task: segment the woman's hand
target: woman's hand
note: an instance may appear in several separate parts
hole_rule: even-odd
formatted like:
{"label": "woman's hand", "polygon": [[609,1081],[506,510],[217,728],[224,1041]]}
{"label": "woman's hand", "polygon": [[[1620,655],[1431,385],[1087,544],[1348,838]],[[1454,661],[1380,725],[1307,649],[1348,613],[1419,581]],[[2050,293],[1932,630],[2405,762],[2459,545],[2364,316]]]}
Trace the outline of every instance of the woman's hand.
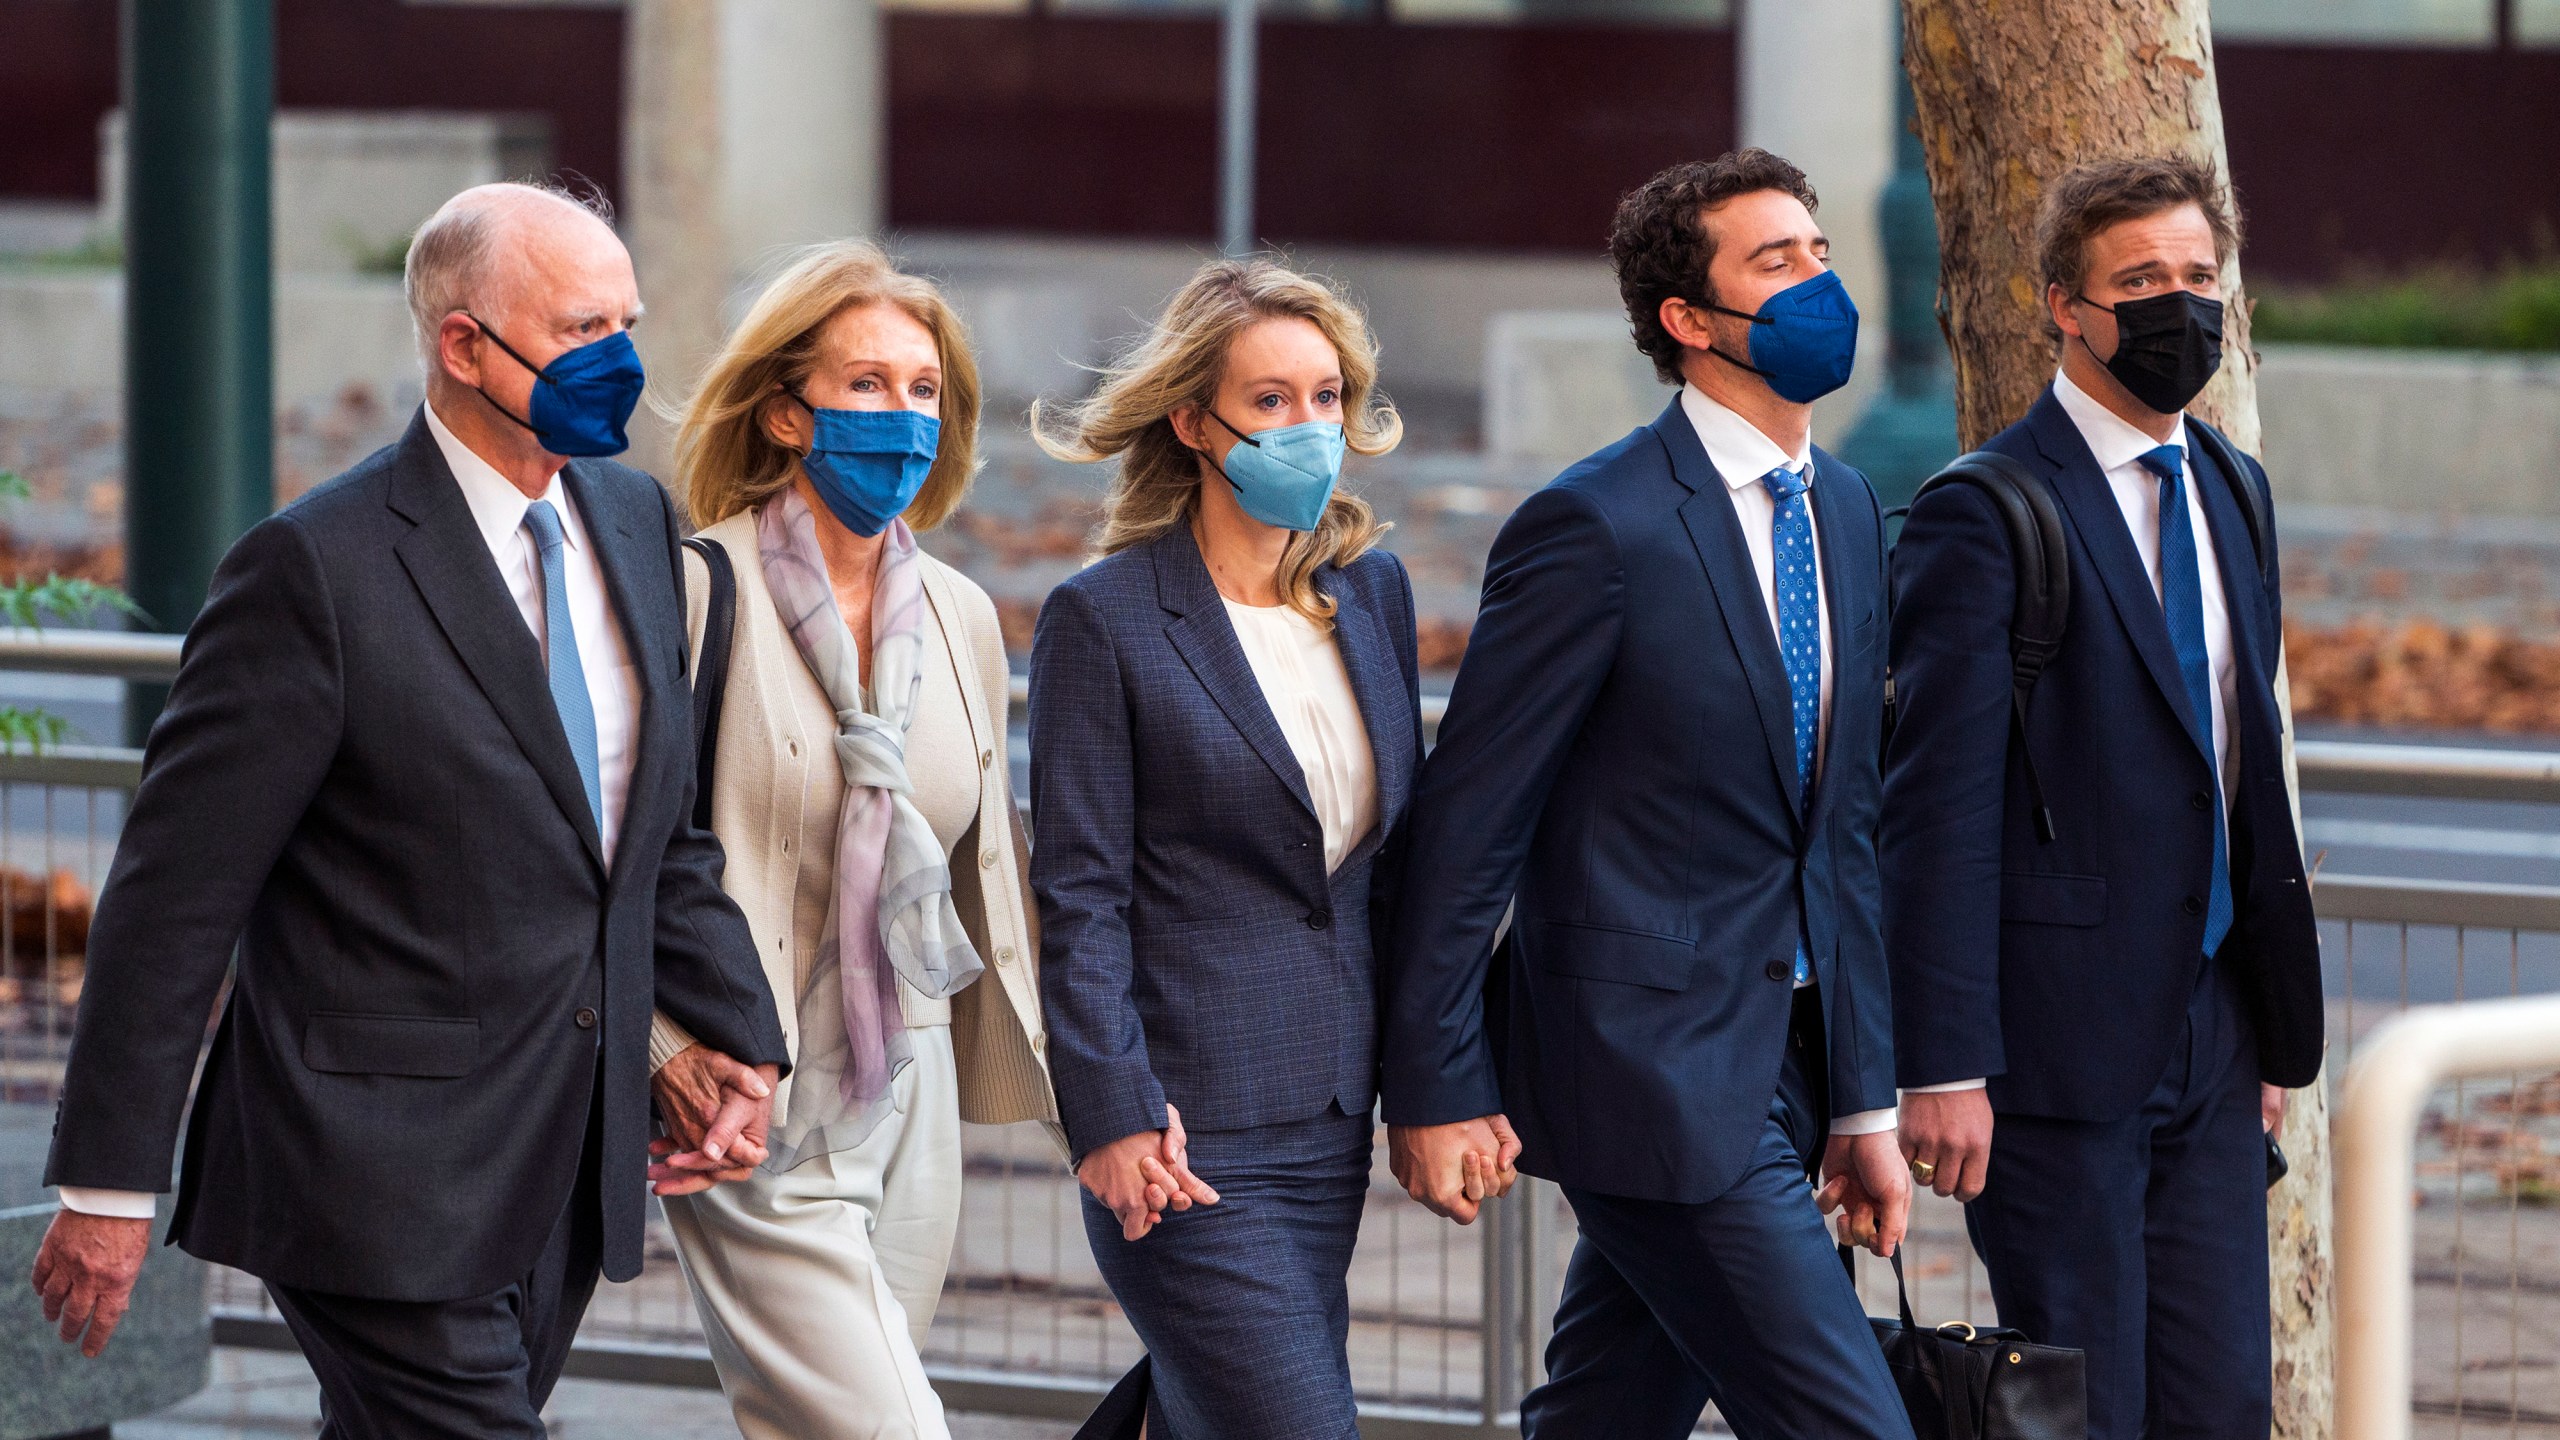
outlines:
{"label": "woman's hand", "polygon": [[1218,1194],[1189,1170],[1187,1159],[1187,1140],[1176,1108],[1168,1104],[1166,1130],[1137,1132],[1090,1151],[1076,1170],[1080,1183],[1120,1219],[1125,1241],[1141,1240],[1169,1210],[1180,1212],[1196,1205],[1217,1204]]}

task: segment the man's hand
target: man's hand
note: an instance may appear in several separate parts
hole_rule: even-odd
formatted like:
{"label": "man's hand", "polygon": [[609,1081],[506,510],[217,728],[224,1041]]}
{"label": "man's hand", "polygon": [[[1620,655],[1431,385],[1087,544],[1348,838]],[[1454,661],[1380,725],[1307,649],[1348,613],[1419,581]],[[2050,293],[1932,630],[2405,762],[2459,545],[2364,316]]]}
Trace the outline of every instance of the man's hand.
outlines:
{"label": "man's hand", "polygon": [[1967,1090],[1902,1094],[1898,1119],[1901,1153],[1911,1163],[1935,1166],[1928,1183],[1937,1194],[1969,1203],[1985,1189],[1994,1117],[1984,1087]]}
{"label": "man's hand", "polygon": [[1822,1169],[1825,1182],[1817,1195],[1818,1208],[1825,1215],[1842,1210],[1842,1239],[1848,1243],[1865,1245],[1878,1256],[1889,1258],[1902,1242],[1907,1229],[1911,1200],[1910,1177],[1893,1131],[1853,1136],[1833,1136],[1827,1144]]}
{"label": "man's hand", "polygon": [[1136,1242],[1152,1230],[1168,1209],[1180,1213],[1194,1205],[1215,1205],[1220,1196],[1189,1170],[1186,1139],[1176,1107],[1168,1104],[1166,1130],[1137,1132],[1091,1150],[1077,1167],[1078,1181],[1120,1220],[1125,1241]]}
{"label": "man's hand", "polygon": [[714,1184],[745,1180],[768,1156],[767,1139],[778,1066],[750,1067],[698,1043],[673,1056],[651,1080],[666,1135],[650,1144],[650,1153],[658,1162],[648,1169],[654,1192],[662,1196],[696,1193]]}
{"label": "man's hand", "polygon": [[42,1300],[42,1314],[47,1323],[58,1323],[61,1340],[79,1345],[83,1354],[93,1359],[102,1353],[128,1308],[131,1294],[149,1247],[151,1220],[96,1216],[63,1209],[56,1214],[43,1240],[33,1268],[32,1283]]}
{"label": "man's hand", "polygon": [[1433,1125],[1389,1127],[1390,1169],[1411,1197],[1439,1215],[1466,1226],[1476,1218],[1482,1201],[1506,1194],[1517,1179],[1516,1161],[1522,1146],[1505,1116],[1497,1113],[1473,1120]]}
{"label": "man's hand", "polygon": [[2288,1101],[2288,1093],[2283,1087],[2262,1083],[2261,1104],[2262,1129],[2270,1135],[2280,1131],[2283,1125]]}

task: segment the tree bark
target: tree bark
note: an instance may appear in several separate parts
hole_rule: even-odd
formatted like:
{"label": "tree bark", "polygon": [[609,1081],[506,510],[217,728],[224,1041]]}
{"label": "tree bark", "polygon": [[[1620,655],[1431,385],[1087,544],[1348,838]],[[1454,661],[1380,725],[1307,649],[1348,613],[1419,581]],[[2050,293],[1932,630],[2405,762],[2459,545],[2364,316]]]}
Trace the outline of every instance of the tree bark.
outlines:
{"label": "tree bark", "polygon": [[[2205,0],[1903,0],[1905,63],[1913,85],[1941,240],[1940,317],[1956,368],[1959,434],[1971,447],[2023,416],[2058,367],[2033,246],[2033,222],[2047,186],[2073,165],[2112,156],[2179,153],[2229,175]],[[2331,1432],[2333,1381],[2328,1138],[2323,1084],[2294,1095],[2282,1137],[2293,1175],[2271,1194],[2268,1220],[2276,1405],[2274,1434],[2290,1440],[2325,1440]],[[2223,275],[2228,304],[2223,368],[2190,410],[2254,452],[2260,441],[2247,301],[2236,257]],[[2275,694],[2286,719],[2288,784],[2292,784],[2289,695],[2281,658]]]}

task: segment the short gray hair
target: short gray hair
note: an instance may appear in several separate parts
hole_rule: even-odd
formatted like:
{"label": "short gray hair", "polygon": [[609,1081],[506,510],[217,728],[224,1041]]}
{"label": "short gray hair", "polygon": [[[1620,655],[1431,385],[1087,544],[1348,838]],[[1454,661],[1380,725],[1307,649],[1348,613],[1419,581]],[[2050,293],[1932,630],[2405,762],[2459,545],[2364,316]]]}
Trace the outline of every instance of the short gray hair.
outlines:
{"label": "short gray hair", "polygon": [[490,274],[502,217],[507,210],[537,197],[565,204],[610,225],[614,215],[609,199],[592,186],[579,190],[547,180],[503,183],[474,187],[446,202],[415,231],[404,261],[403,286],[421,359],[431,380],[435,374],[438,339],[443,319],[454,311],[473,309]]}

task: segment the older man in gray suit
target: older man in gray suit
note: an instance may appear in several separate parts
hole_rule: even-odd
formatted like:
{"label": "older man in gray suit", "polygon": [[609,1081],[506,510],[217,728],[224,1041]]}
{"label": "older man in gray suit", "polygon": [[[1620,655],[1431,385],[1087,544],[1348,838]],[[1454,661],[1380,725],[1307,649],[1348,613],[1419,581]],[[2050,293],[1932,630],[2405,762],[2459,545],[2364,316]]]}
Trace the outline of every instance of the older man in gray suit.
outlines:
{"label": "older man in gray suit", "polygon": [[650,477],[611,463],[642,381],[626,332],[641,310],[628,254],[600,217],[555,191],[501,184],[458,195],[421,228],[408,255],[407,289],[428,369],[428,399],[403,438],[249,531],[224,561],[191,636],[102,896],[48,1173],[64,1200],[34,1270],[47,1316],[94,1355],[108,1342],[140,1266],[209,1011],[227,972],[234,977],[189,1123],[171,1237],[192,1253],[263,1278],[321,1380],[326,1436],[532,1436],[598,1274],[624,1281],[639,1272],[650,1137],[647,1038],[654,1007],[703,1039],[661,1087],[683,1164],[728,1173],[753,1162],[785,1042],[746,924],[720,890],[717,842],[691,826],[693,757],[672,504]]}

